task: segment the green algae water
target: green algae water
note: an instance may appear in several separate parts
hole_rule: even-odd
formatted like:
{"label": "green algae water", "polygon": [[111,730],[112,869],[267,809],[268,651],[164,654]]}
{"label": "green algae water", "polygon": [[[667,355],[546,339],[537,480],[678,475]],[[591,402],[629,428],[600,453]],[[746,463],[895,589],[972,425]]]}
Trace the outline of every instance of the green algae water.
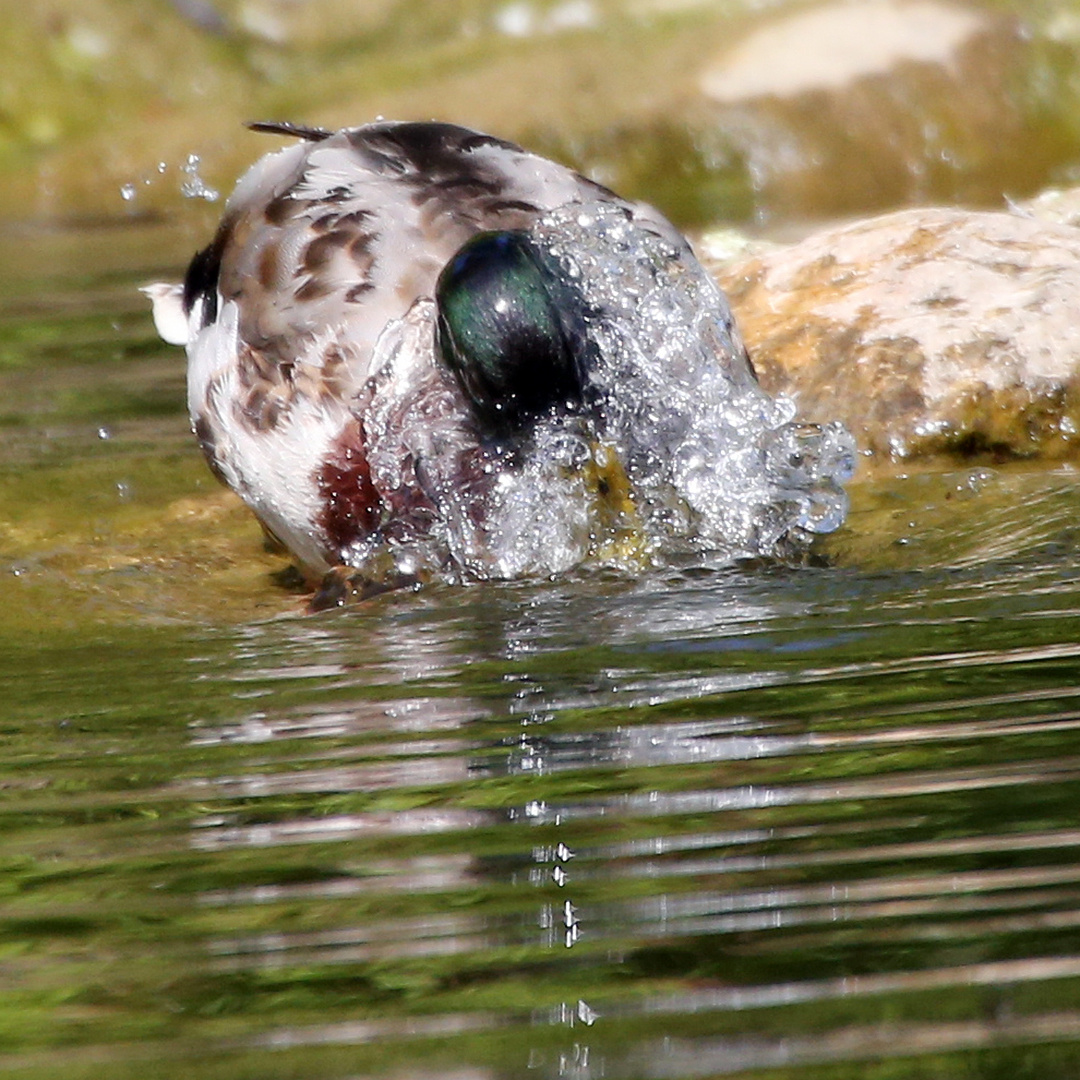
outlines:
{"label": "green algae water", "polygon": [[255,523],[209,476],[187,427],[181,354],[158,343],[136,285],[175,275],[193,241],[182,229],[135,221],[125,226],[2,234],[0,268],[0,1075],[22,1078],[559,1078],[1071,1078],[1080,1071],[1080,477],[1072,467],[956,467],[855,484],[849,525],[831,541],[824,565],[629,580],[602,577],[392,593],[353,608],[307,617],[282,559],[264,551]]}

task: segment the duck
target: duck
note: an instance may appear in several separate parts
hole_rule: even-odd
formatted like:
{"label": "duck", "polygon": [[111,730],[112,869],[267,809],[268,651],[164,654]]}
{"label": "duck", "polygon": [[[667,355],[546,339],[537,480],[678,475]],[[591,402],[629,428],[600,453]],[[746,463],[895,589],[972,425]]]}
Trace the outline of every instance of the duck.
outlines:
{"label": "duck", "polygon": [[238,181],[211,242],[192,257],[182,282],[147,285],[158,334],[187,351],[187,402],[193,432],[212,473],[241,497],[271,540],[291,554],[325,606],[433,577],[456,581],[556,574],[591,560],[648,562],[666,551],[760,554],[796,536],[833,529],[843,514],[843,436],[793,424],[793,406],[762,391],[726,301],[678,230],[660,212],[507,140],[445,121],[378,121],[336,131],[284,122],[252,122],[252,130],[292,140],[262,157]]}

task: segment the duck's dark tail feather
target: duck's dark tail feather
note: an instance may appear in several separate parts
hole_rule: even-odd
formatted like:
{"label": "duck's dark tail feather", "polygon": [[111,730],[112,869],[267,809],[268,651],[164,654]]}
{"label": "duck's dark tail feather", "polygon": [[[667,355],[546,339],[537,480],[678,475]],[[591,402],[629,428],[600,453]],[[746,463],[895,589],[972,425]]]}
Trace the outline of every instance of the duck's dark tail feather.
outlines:
{"label": "duck's dark tail feather", "polygon": [[325,129],[296,124],[286,121],[248,121],[245,126],[256,132],[296,137],[310,141],[321,141],[334,133]]}

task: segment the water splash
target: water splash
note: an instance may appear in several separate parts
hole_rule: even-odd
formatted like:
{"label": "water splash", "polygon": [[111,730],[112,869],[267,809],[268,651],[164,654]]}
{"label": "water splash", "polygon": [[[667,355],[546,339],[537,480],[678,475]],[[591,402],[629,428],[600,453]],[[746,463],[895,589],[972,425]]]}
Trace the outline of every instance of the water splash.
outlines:
{"label": "water splash", "polygon": [[[379,558],[390,549],[397,571],[413,574],[422,566],[456,577],[504,578],[561,572],[580,564],[606,565],[633,572],[652,566],[723,565],[744,557],[789,557],[842,523],[848,506],[842,486],[854,471],[855,444],[843,426],[799,423],[791,399],[770,397],[758,384],[723,294],[683,243],[634,221],[617,204],[571,204],[542,216],[530,233],[585,297],[590,338],[595,347],[590,377],[594,398],[587,415],[542,419],[524,450],[477,446],[453,393],[430,388],[448,375],[434,359],[428,332],[434,314],[421,306],[385,332],[377,353],[385,357],[365,409],[367,445],[376,489],[391,494],[418,485],[432,500],[437,520],[423,531],[379,541]],[[359,566],[374,557],[371,543],[354,553]]]}
{"label": "water splash", "polygon": [[216,202],[220,197],[220,193],[205,183],[199,173],[201,161],[199,156],[192,153],[187,158],[181,168],[187,178],[181,183],[181,194],[186,198],[199,198],[211,202]]}
{"label": "water splash", "polygon": [[697,552],[720,551],[732,555],[775,555],[781,541],[834,530],[843,521],[847,503],[841,486],[854,471],[854,442],[841,425],[818,426],[796,423],[793,401],[769,396],[757,383],[724,295],[688,250],[628,220],[617,206],[600,203],[588,208],[563,207],[544,218],[535,232],[576,278],[593,310],[593,333],[600,347],[595,379],[603,394],[602,418],[605,435],[620,449],[648,534],[667,545],[680,540]]}

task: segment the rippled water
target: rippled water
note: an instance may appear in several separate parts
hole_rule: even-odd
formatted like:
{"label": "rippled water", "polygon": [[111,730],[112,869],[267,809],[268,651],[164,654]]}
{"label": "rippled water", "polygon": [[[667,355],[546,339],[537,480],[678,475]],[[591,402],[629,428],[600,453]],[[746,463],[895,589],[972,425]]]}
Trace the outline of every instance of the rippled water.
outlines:
{"label": "rippled water", "polygon": [[1080,662],[1076,471],[973,467],[856,484],[849,527],[832,541],[832,565],[645,578],[595,577],[390,594],[349,610],[305,617],[251,523],[210,480],[186,431],[179,360],[155,338],[134,288],[179,259],[190,238],[152,227],[5,237],[0,301],[0,1072],[14,1076],[242,1078],[467,1077],[1074,1078],[1080,1070]]}

